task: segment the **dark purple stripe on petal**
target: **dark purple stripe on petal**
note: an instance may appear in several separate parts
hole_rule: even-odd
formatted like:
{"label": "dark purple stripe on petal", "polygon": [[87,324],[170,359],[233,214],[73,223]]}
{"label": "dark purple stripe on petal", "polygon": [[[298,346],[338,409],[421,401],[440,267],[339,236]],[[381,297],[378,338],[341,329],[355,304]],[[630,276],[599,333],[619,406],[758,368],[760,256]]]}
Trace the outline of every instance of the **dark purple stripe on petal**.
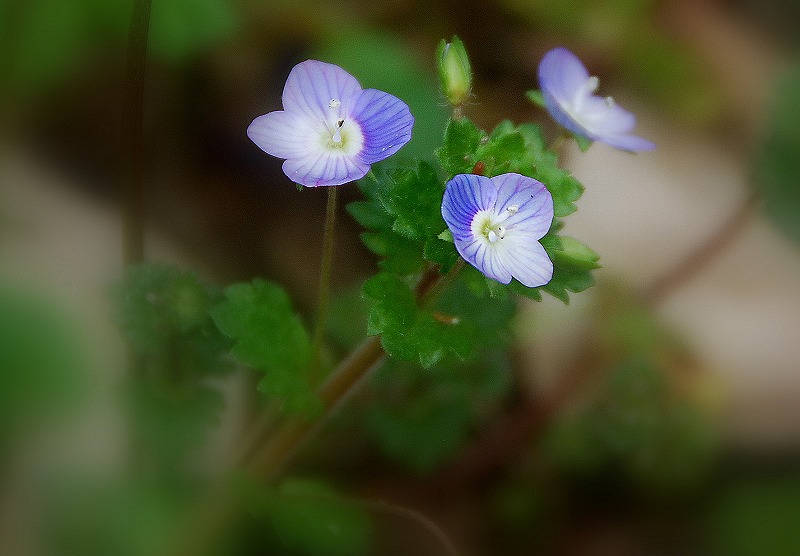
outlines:
{"label": "dark purple stripe on petal", "polygon": [[380,161],[394,154],[411,139],[414,120],[407,105],[400,99],[390,94],[374,89],[367,89],[362,92],[352,112],[352,116],[360,125],[364,138],[364,147],[360,156],[364,162],[370,164]]}

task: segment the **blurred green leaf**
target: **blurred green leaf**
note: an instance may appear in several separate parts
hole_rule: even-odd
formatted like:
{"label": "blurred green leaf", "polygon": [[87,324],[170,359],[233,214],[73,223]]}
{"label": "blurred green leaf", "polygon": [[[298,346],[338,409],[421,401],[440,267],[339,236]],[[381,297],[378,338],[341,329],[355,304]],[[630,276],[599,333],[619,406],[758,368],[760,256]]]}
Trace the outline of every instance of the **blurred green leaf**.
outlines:
{"label": "blurred green leaf", "polygon": [[800,513],[800,482],[795,475],[788,477],[764,478],[760,480],[749,479],[730,485],[717,501],[710,517],[710,540],[715,553],[730,556],[749,556],[753,554],[768,556],[780,556],[800,553],[800,530],[797,526],[797,518]]}
{"label": "blurred green leaf", "polygon": [[266,394],[281,399],[288,411],[314,413],[321,409],[321,403],[315,394],[308,377],[311,354],[311,345],[308,334],[300,319],[293,311],[289,297],[280,286],[256,278],[250,283],[241,283],[230,286],[225,290],[225,301],[212,310],[212,318],[221,331],[236,342],[230,352],[242,362],[266,374],[259,384],[259,389]]}
{"label": "blurred green leaf", "polygon": [[780,230],[796,242],[800,242],[800,128],[795,121],[800,109],[800,64],[779,83],[771,114],[769,128],[756,168],[757,185],[761,188],[765,197],[767,213]]}
{"label": "blurred green leaf", "polygon": [[152,5],[149,39],[149,48],[155,56],[172,61],[183,61],[212,44],[232,35],[239,23],[239,17],[233,4],[226,0],[171,0],[167,1],[154,1]]}
{"label": "blurred green leaf", "polygon": [[256,511],[266,516],[285,549],[291,550],[291,554],[302,554],[310,556],[356,556],[368,553],[370,537],[370,522],[362,510],[356,505],[340,499],[336,490],[324,482],[310,479],[289,478],[285,480],[272,492],[267,492],[257,500]]}
{"label": "blurred green leaf", "polygon": [[210,310],[222,300],[222,294],[219,288],[202,283],[195,273],[158,263],[137,265],[128,269],[119,283],[115,285],[112,292],[116,306],[117,319],[131,346],[136,353],[143,357],[151,375],[187,377],[224,372],[231,368],[224,356],[231,342],[219,332],[209,315]]}
{"label": "blurred green leaf", "polygon": [[81,388],[85,386],[85,355],[74,332],[74,324],[56,309],[39,299],[0,287],[0,461],[7,453],[7,444],[15,435],[27,432],[30,426],[52,418],[74,404]]}
{"label": "blurred green leaf", "polygon": [[498,351],[489,351],[468,364],[440,364],[424,370],[410,363],[390,360],[380,370],[373,381],[373,388],[377,394],[374,401],[364,409],[367,430],[385,456],[416,473],[429,473],[456,453],[478,426],[498,410],[501,401],[510,388],[510,372],[506,358]]}

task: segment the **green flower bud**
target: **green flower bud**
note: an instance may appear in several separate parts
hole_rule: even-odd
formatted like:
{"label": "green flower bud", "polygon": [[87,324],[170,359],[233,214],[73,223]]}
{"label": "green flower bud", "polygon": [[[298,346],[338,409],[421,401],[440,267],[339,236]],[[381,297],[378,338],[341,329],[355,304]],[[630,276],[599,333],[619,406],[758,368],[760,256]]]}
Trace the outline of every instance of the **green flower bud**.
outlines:
{"label": "green flower bud", "polygon": [[455,35],[451,42],[441,41],[437,48],[438,68],[442,90],[449,103],[456,107],[461,105],[469,99],[472,80],[472,72],[468,56],[463,42]]}

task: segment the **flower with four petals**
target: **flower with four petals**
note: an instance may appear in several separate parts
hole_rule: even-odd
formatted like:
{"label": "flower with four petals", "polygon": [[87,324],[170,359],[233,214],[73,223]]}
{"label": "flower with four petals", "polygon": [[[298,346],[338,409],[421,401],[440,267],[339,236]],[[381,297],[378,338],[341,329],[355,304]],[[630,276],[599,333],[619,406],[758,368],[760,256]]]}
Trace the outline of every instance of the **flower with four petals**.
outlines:
{"label": "flower with four petals", "polygon": [[539,240],[549,231],[553,218],[553,203],[551,194],[542,183],[532,178],[514,173],[507,173],[492,178],[471,174],[458,174],[447,183],[442,205],[442,215],[452,234],[457,251],[469,263],[488,277],[507,285],[514,278],[527,287],[536,287],[548,283],[552,277],[553,265]]}
{"label": "flower with four petals", "polygon": [[393,95],[374,89],[363,89],[354,77],[336,65],[308,59],[298,64],[291,70],[283,90],[282,101],[284,109],[256,117],[247,129],[248,137],[261,149],[271,155],[285,159],[282,170],[293,182],[310,187],[339,185],[362,178],[370,170],[370,165],[391,156],[410,140],[414,119],[405,103]]}

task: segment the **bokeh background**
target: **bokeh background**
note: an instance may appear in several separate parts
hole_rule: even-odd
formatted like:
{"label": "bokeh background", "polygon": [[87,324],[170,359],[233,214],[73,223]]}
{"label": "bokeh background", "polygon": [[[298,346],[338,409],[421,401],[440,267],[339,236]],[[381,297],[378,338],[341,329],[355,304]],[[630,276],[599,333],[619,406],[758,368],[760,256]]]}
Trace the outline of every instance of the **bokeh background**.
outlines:
{"label": "bokeh background", "polygon": [[[414,138],[401,154],[431,159],[449,114],[437,84],[434,53],[438,41],[458,34],[468,49],[475,73],[474,99],[465,113],[486,130],[502,120],[542,122],[550,134],[556,130],[523,93],[536,87],[536,67],[544,51],[566,45],[601,79],[601,89],[638,115],[637,133],[658,143],[656,152],[633,156],[596,144],[585,153],[570,145],[563,150],[565,164],[586,187],[578,212],[567,219],[567,231],[602,255],[596,286],[565,305],[554,299],[521,304],[507,381],[466,386],[455,376],[436,383],[448,392],[403,401],[412,416],[383,413],[362,400],[306,453],[300,468],[334,482],[348,495],[410,508],[432,519],[463,555],[504,554],[800,554],[800,306],[800,6],[793,0],[569,0],[425,1],[153,0],[144,103],[146,258],[194,270],[208,283],[223,285],[260,276],[286,286],[302,315],[313,315],[325,198],[323,191],[297,191],[281,172],[280,161],[263,154],[245,137],[253,117],[280,108],[281,88],[292,65],[310,57],[342,65],[366,86],[386,90],[406,100],[416,118]],[[130,536],[116,554],[139,553],[134,539],[163,527],[157,509],[133,495],[94,496],[95,506],[58,493],[74,477],[113,477],[126,465],[128,417],[118,394],[126,379],[126,351],[108,294],[123,272],[120,213],[124,179],[123,85],[131,1],[122,0],[1,0],[0,22],[0,553],[96,554]],[[249,412],[248,378],[217,378],[228,403],[209,444],[192,456],[193,464],[211,473],[225,468],[225,454],[236,449]],[[375,259],[361,244],[357,227],[342,210],[333,284],[342,312],[357,306],[360,282],[374,271]],[[365,554],[444,554],[424,525],[391,512],[377,512]],[[275,554],[348,554],[348,542],[321,542]],[[331,332],[342,347],[364,332],[356,320]],[[465,404],[478,407],[465,422],[452,422]],[[263,546],[241,544],[234,553],[264,554]],[[356,187],[343,187],[344,201],[359,199]],[[62,516],[90,515],[65,526]]]}

